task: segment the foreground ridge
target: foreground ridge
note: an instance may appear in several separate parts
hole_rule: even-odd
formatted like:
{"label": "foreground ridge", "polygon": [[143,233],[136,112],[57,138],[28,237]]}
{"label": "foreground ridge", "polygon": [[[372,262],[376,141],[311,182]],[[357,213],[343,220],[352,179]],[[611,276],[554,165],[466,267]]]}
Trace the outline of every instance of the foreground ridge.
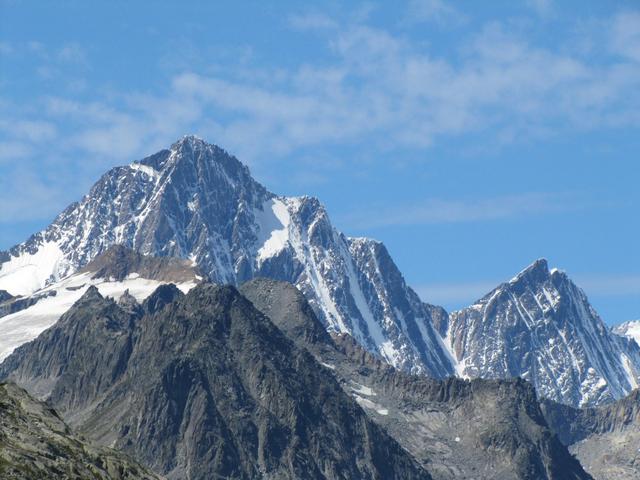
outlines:
{"label": "foreground ridge", "polygon": [[160,478],[123,454],[109,448],[91,446],[71,432],[69,428],[50,407],[34,399],[24,390],[11,383],[1,383],[0,388],[0,475],[2,479],[25,480],[63,478],[73,479],[120,480],[152,480]]}
{"label": "foreground ridge", "polygon": [[102,296],[96,287],[90,287],[78,302],[52,327],[35,340],[20,347],[0,365],[0,378],[10,378],[37,396],[47,399],[73,427],[98,444],[117,446],[168,478],[208,479],[217,477],[242,479],[267,478],[298,479],[395,478],[427,480],[431,478],[399,444],[369,418],[352,398],[345,394],[333,376],[305,350],[296,346],[232,286],[218,286],[202,283],[185,294],[172,285],[161,286],[140,305],[129,299],[118,302]]}

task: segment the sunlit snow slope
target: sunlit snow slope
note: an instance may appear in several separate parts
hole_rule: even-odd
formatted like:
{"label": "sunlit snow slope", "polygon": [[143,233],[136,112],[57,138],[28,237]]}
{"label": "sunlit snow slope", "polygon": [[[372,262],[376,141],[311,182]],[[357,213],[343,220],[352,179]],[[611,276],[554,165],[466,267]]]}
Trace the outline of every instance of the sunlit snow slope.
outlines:
{"label": "sunlit snow slope", "polygon": [[119,246],[114,246],[97,258],[81,271],[47,286],[31,294],[0,303],[0,361],[9,355],[16,347],[35,338],[43,331],[52,325],[85,293],[90,286],[96,286],[102,295],[112,297],[117,300],[126,292],[140,302],[150,295],[159,285],[173,283],[184,292],[188,291],[204,278],[187,262],[181,262],[174,259],[160,259],[142,256]]}

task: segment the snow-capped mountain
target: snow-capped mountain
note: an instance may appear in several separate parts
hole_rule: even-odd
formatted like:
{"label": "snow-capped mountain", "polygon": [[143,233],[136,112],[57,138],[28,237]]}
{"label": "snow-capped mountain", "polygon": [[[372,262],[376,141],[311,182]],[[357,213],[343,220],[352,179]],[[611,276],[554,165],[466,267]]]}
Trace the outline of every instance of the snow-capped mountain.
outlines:
{"label": "snow-capped mountain", "polygon": [[81,201],[70,205],[48,228],[7,252],[0,253],[0,289],[15,295],[28,295],[77,271],[112,245],[121,244],[144,254],[189,259],[214,282],[238,284],[255,277],[264,276],[293,283],[303,292],[320,318],[330,330],[349,333],[368,349],[377,353],[395,367],[439,377],[454,374],[453,361],[441,338],[432,326],[430,306],[423,304],[415,292],[409,288],[383,245],[371,239],[346,237],[332,226],[326,211],[317,199],[308,197],[287,198],[275,195],[252,178],[247,167],[218,147],[188,135],[172,146],[140,161],[108,171]]}
{"label": "snow-capped mountain", "polygon": [[546,260],[538,260],[510,281],[499,286],[473,305],[450,315],[447,328],[442,330],[447,344],[458,362],[457,373],[465,377],[499,378],[522,377],[533,383],[539,395],[559,402],[577,406],[601,404],[624,396],[637,387],[640,370],[640,349],[634,342],[612,334],[590,304],[584,292],[575,285],[564,272],[555,269],[549,271]]}

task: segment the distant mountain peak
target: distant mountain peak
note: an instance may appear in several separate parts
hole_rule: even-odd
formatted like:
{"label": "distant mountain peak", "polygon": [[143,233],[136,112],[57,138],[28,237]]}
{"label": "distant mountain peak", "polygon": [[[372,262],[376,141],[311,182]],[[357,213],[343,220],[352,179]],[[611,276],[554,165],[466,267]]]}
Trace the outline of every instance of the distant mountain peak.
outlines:
{"label": "distant mountain peak", "polygon": [[532,382],[541,396],[576,406],[600,404],[622,397],[638,385],[640,370],[640,350],[612,334],[589,303],[585,294],[565,273],[556,269],[549,271],[547,260],[539,258],[508,282],[502,284],[473,305],[450,315],[445,338],[458,364],[457,370],[460,375],[471,377],[496,378],[522,377]]}

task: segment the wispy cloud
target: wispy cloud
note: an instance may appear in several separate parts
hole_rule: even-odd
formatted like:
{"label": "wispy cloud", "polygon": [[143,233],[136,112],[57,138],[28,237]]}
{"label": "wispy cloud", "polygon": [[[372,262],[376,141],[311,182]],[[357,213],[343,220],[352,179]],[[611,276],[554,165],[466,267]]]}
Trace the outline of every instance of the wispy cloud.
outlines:
{"label": "wispy cloud", "polygon": [[549,15],[553,10],[553,0],[526,0],[526,4],[532,9],[539,15],[544,17]]}
{"label": "wispy cloud", "polygon": [[[252,55],[241,61],[171,72],[163,89],[152,93],[109,90],[108,94],[97,91],[90,102],[71,95],[35,98],[31,104],[1,108],[0,141],[8,147],[2,157],[20,159],[46,154],[74,166],[87,157],[96,165],[107,165],[135,159],[167,144],[187,131],[224,145],[247,162],[289,161],[302,150],[347,145],[371,152],[411,149],[422,152],[438,142],[472,138],[491,145],[528,141],[571,132],[640,126],[640,13],[624,12],[598,24],[598,35],[607,38],[608,56],[601,61],[562,45],[549,46],[538,42],[524,28],[494,22],[462,35],[447,55],[427,43],[414,41],[408,32],[381,29],[367,20],[367,14],[339,21],[318,11],[289,17],[290,26],[302,31],[313,30],[326,49],[326,58],[274,69],[250,64]],[[530,215],[562,208],[558,198],[547,194],[527,194],[474,202],[432,199],[380,216],[379,225],[479,221]],[[91,58],[81,46],[70,44],[52,48],[35,42],[3,48],[9,55],[27,51],[41,59],[48,74],[57,75],[65,62],[84,66]],[[424,18],[444,18],[457,15],[450,3],[431,0],[411,3],[412,8],[420,8]],[[0,192],[0,203],[6,199],[7,192]],[[327,173],[317,170],[317,179]],[[587,37],[594,32],[585,31],[580,34]]]}
{"label": "wispy cloud", "polygon": [[640,275],[636,274],[580,274],[575,276],[575,281],[588,295],[599,296],[636,296],[640,299]]}
{"label": "wispy cloud", "polygon": [[[462,56],[453,62],[410,42],[407,38],[364,24],[353,24],[327,37],[328,46],[337,58],[333,64],[315,65],[311,62],[289,70],[269,72],[256,69],[248,76],[217,75],[187,71],[174,76],[165,97],[147,98],[147,106],[140,107],[129,97],[110,125],[89,125],[77,133],[89,137],[89,146],[99,131],[142,131],[151,136],[164,133],[165,125],[207,125],[206,135],[224,141],[229,147],[254,158],[257,153],[287,155],[299,148],[330,144],[366,142],[372,139],[402,148],[427,148],[442,138],[486,132],[493,142],[513,142],[560,134],[567,131],[640,126],[640,65],[627,60],[597,65],[579,56],[535,46],[495,22],[461,45]],[[297,19],[298,25],[330,25],[322,16]],[[172,109],[162,113],[167,122],[158,122],[151,107],[173,105]],[[184,116],[182,104],[195,105],[194,115]],[[633,57],[632,45],[624,51],[627,58]],[[620,27],[625,31],[617,36],[630,35],[630,27]]]}
{"label": "wispy cloud", "polygon": [[424,284],[413,287],[423,301],[437,305],[456,305],[462,308],[481,298],[500,284],[500,281],[478,281],[474,282],[450,283],[444,283]]}
{"label": "wispy cloud", "polygon": [[466,200],[454,199],[428,199],[418,202],[402,205],[396,205],[392,208],[376,207],[362,211],[353,212],[340,220],[356,228],[373,228],[414,225],[458,223],[501,220],[527,217],[535,215],[555,213],[578,209],[583,207],[573,195],[550,193],[524,193],[515,195],[486,198],[478,198]]}
{"label": "wispy cloud", "polygon": [[611,45],[614,52],[624,56],[635,61],[640,61],[640,13],[636,12],[624,12],[615,16],[611,23]]}
{"label": "wispy cloud", "polygon": [[[402,148],[426,148],[443,138],[486,132],[492,143],[533,139],[575,130],[640,126],[640,65],[635,62],[640,53],[638,14],[627,13],[610,20],[609,33],[613,50],[623,57],[597,64],[560,48],[552,50],[529,42],[524,32],[514,33],[498,22],[486,25],[482,30],[459,41],[460,58],[443,57],[425,45],[413,43],[405,36],[361,23],[352,23],[326,34],[326,46],[336,59],[331,63],[315,64],[311,62],[290,69],[266,70],[258,67],[235,77],[233,64],[219,74],[185,71],[172,77],[164,95],[110,94],[101,110],[111,110],[109,119],[97,109],[98,100],[83,104],[74,99],[58,99],[77,104],[73,109],[50,109],[52,115],[83,118],[75,136],[87,139],[76,143],[90,148],[100,144],[96,139],[127,131],[147,137],[164,137],[178,128],[166,128],[170,124],[190,131],[196,124],[207,137],[215,138],[242,154],[286,155],[297,149],[329,143],[369,142],[371,138]],[[328,29],[337,23],[322,13],[292,16],[289,21],[298,28]],[[66,45],[49,56],[82,62],[87,55],[76,45]],[[421,8],[440,16],[449,10],[449,3],[421,2]],[[149,142],[122,142],[132,146],[128,154],[139,154],[135,146]],[[169,106],[160,117],[154,109]],[[36,43],[32,49],[39,52],[44,47]],[[194,107],[189,113],[182,105]]]}

